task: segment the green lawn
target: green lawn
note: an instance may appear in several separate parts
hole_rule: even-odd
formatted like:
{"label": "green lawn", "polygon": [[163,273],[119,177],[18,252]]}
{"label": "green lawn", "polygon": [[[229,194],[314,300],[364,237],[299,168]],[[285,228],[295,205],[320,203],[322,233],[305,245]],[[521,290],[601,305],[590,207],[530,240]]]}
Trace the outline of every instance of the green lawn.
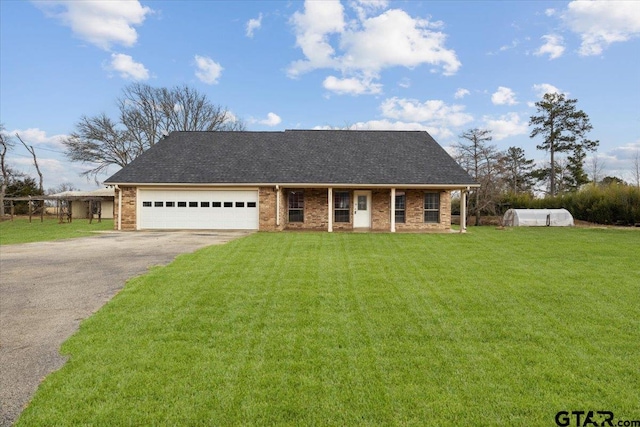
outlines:
{"label": "green lawn", "polygon": [[467,234],[260,233],[220,246],[206,248],[133,280],[109,304],[81,325],[80,331],[65,343],[61,351],[71,356],[66,365],[45,380],[17,425],[292,425],[416,425],[521,426],[554,425],[554,415],[561,410],[611,410],[618,419],[640,419],[640,233],[636,230],[572,229],[547,228],[498,230],[472,227]]}
{"label": "green lawn", "polygon": [[59,224],[57,218],[45,218],[44,222],[40,222],[40,218],[33,218],[31,224],[27,218],[14,218],[14,221],[0,221],[0,245],[9,244],[56,240],[67,238],[88,236],[96,231],[113,230],[113,219],[104,219],[99,224],[96,219],[90,225],[87,219],[77,219],[70,223],[65,223]]}

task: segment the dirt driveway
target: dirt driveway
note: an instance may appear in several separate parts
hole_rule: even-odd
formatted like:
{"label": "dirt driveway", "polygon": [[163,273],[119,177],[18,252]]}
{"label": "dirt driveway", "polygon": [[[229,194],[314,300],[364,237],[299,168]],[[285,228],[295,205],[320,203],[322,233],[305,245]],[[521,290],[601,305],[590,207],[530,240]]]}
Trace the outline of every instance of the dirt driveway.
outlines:
{"label": "dirt driveway", "polygon": [[0,426],[9,426],[16,420],[44,377],[64,364],[66,359],[58,353],[61,344],[78,329],[79,323],[101,307],[122,289],[126,280],[146,272],[150,266],[169,264],[178,254],[191,252],[202,247],[224,243],[248,234],[249,232],[202,231],[180,232],[107,232],[91,237],[45,242],[0,246]]}

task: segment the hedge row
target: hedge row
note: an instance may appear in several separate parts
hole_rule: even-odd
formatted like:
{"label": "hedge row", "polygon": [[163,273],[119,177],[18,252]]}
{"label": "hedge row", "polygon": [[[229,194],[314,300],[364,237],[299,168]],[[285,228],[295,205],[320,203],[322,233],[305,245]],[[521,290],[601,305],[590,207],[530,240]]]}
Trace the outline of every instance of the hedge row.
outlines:
{"label": "hedge row", "polygon": [[640,187],[616,184],[606,186],[587,186],[577,192],[560,195],[554,197],[536,198],[526,194],[513,194],[505,195],[501,201],[504,206],[511,208],[565,208],[572,214],[575,219],[602,224],[632,225],[640,223]]}

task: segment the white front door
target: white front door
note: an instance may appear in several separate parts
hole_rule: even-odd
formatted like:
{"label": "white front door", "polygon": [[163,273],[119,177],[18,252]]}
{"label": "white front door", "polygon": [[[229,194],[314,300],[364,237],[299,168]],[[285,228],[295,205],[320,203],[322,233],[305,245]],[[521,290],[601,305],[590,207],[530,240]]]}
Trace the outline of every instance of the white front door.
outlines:
{"label": "white front door", "polygon": [[371,228],[371,191],[354,191],[354,228]]}

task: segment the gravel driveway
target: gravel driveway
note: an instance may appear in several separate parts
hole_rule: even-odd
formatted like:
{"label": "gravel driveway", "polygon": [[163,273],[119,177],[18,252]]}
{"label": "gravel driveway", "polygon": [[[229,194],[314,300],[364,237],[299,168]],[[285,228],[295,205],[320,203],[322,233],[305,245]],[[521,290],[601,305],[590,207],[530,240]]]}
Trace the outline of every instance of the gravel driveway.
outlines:
{"label": "gravel driveway", "polygon": [[96,236],[56,241],[0,246],[0,426],[10,426],[17,418],[46,375],[62,367],[66,359],[59,354],[60,345],[78,329],[79,323],[101,307],[122,289],[126,280],[144,273],[152,266],[169,264],[178,254],[191,252],[202,247],[224,243],[248,234],[250,232],[222,231],[181,231],[177,232],[105,232]]}

